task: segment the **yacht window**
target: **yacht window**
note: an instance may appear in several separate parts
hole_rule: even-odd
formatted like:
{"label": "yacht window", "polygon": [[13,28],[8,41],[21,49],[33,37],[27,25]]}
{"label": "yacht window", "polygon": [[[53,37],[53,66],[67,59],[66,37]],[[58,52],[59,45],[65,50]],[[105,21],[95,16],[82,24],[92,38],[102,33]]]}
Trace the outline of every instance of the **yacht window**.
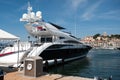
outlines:
{"label": "yacht window", "polygon": [[59,45],[53,45],[47,48],[48,49],[59,49],[64,46],[66,45],[61,45],[57,44]]}
{"label": "yacht window", "polygon": [[52,38],[46,38],[47,43],[48,42],[52,42]]}
{"label": "yacht window", "polygon": [[65,37],[59,37],[59,39],[65,39]]}
{"label": "yacht window", "polygon": [[71,40],[68,40],[63,42],[67,43],[79,43],[79,42]]}
{"label": "yacht window", "polygon": [[8,46],[13,47],[13,45],[11,44]]}
{"label": "yacht window", "polygon": [[45,42],[45,38],[41,38],[41,42]]}
{"label": "yacht window", "polygon": [[41,42],[44,42],[42,43],[47,42],[52,42],[52,37],[48,37],[44,38],[41,38]]}

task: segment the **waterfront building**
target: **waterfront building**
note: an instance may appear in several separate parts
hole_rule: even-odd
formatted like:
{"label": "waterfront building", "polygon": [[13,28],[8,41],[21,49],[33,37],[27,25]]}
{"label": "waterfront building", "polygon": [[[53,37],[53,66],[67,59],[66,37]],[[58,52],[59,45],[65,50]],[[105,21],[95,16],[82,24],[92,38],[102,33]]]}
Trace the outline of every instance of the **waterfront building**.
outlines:
{"label": "waterfront building", "polygon": [[93,36],[87,36],[81,40],[82,42],[91,46],[94,48],[108,49],[117,49],[115,48],[120,47],[120,39],[116,38],[110,38],[109,35],[108,36],[106,32],[104,32],[103,35],[96,37],[96,39],[93,38]]}

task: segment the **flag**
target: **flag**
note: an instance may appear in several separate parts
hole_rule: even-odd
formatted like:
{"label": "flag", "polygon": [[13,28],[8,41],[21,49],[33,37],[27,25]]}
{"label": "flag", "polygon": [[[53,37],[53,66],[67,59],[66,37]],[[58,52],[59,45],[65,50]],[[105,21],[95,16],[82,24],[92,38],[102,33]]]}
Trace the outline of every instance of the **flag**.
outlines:
{"label": "flag", "polygon": [[43,28],[41,26],[37,26],[37,30],[41,30],[42,32]]}

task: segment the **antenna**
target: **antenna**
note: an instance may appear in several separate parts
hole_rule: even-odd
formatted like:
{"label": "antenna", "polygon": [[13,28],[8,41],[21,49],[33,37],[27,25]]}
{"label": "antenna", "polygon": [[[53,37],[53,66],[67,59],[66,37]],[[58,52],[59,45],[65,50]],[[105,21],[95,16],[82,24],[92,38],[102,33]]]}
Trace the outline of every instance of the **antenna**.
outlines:
{"label": "antenna", "polygon": [[76,13],[74,19],[75,17],[74,22],[75,20],[75,26],[74,24],[75,28],[75,37],[76,35],[76,30],[77,28],[76,19]]}
{"label": "antenna", "polygon": [[28,14],[30,14],[32,10],[32,7],[30,6],[30,2],[28,2],[28,6],[27,11],[28,9]]}

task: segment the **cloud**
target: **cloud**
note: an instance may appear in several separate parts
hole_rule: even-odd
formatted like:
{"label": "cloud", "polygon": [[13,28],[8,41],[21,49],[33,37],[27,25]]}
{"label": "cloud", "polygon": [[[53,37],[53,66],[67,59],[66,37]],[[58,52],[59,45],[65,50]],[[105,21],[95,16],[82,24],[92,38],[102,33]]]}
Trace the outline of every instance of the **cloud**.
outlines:
{"label": "cloud", "polygon": [[65,4],[64,5],[66,6],[63,6],[67,9],[65,10],[68,11],[68,12],[72,10],[72,12],[76,12],[80,6],[81,7],[84,6],[87,2],[89,0],[66,0]]}
{"label": "cloud", "polygon": [[27,9],[28,5],[28,3],[27,3],[23,5],[18,9],[18,11],[22,11]]}
{"label": "cloud", "polygon": [[78,7],[87,2],[87,0],[69,0],[71,5],[71,7],[75,12],[78,8]]}
{"label": "cloud", "polygon": [[120,10],[110,10],[110,11],[103,13],[109,15],[118,14],[119,13],[120,15]]}
{"label": "cloud", "polygon": [[89,20],[96,15],[94,13],[96,10],[100,5],[103,1],[104,0],[99,0],[99,1],[90,6],[86,9],[85,14],[84,12],[82,16],[81,16],[83,20]]}
{"label": "cloud", "polygon": [[120,15],[120,10],[111,10],[106,12],[105,12],[99,15],[98,18],[103,19],[111,19],[114,20],[112,19],[116,20],[120,20],[119,16],[120,17],[119,13]]}

